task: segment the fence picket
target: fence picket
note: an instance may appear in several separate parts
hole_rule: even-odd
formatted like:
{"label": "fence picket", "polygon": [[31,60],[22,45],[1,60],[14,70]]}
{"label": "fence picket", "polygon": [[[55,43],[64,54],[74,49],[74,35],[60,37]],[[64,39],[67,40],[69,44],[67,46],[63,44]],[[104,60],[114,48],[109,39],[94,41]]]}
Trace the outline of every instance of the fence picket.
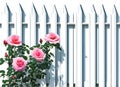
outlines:
{"label": "fence picket", "polygon": [[111,21],[111,14],[110,16],[110,26],[108,35],[107,46],[107,87],[112,87],[112,43],[111,45],[112,41],[112,34]]}
{"label": "fence picket", "polygon": [[[42,6],[42,11],[39,12],[42,12],[38,14],[40,14],[38,22],[38,25],[40,21],[40,25],[39,34],[38,32],[39,38],[38,39],[42,38],[43,40],[46,34],[46,13],[45,8],[46,7]],[[41,87],[46,87],[46,80],[45,79],[41,80],[43,81],[41,85],[43,86]],[[45,78],[46,78],[46,77],[45,76]]]}
{"label": "fence picket", "polygon": [[8,32],[9,34],[8,30],[8,26],[9,22],[8,24],[9,20],[9,14],[7,6],[7,3],[4,8],[4,14],[2,20],[3,18],[2,22],[4,23],[2,23],[3,27],[3,30],[4,34],[3,32],[4,36],[3,34],[4,38],[6,38],[8,37]]}
{"label": "fence picket", "polygon": [[112,87],[116,87],[117,86],[116,83],[116,57],[117,59],[116,50],[116,11],[114,7],[112,17],[112,26],[111,24],[112,28]]}
{"label": "fence picket", "polygon": [[17,16],[17,27],[16,25],[17,29],[17,35],[19,35],[22,39],[22,16],[21,5],[19,3],[18,7]]}
{"label": "fence picket", "polygon": [[69,27],[68,25],[67,32],[69,38],[67,39],[69,39],[68,42],[69,43],[68,47],[67,51],[68,49],[68,55],[71,55],[69,56],[68,57],[68,61],[69,61],[68,65],[69,69],[68,68],[69,72],[68,74],[69,74],[68,78],[69,82],[69,87],[73,87],[73,65],[74,57],[73,52],[74,54],[73,50],[74,52],[73,48],[74,49],[73,47],[74,41],[73,37],[74,38],[73,34],[74,36],[73,32],[74,34],[74,28],[73,27]]}
{"label": "fence picket", "polygon": [[90,46],[91,44],[90,53],[90,87],[96,87],[96,28],[95,21],[96,15],[94,7],[92,7],[90,17],[90,39],[91,37],[90,43],[91,41]]}
{"label": "fence picket", "polygon": [[37,39],[35,38],[37,37],[36,34],[37,30],[36,32],[36,16],[35,7],[33,3],[32,9],[30,10],[32,10],[31,13],[31,18],[32,22],[31,20],[30,33],[30,38],[31,46],[36,44]]}
{"label": "fence picket", "polygon": [[11,26],[13,28],[12,33],[12,34],[16,34],[17,32],[17,15],[15,11],[13,14],[13,22]]}
{"label": "fence picket", "polygon": [[105,18],[105,14],[104,16],[105,12],[104,14],[104,9],[102,6],[101,11],[101,12],[99,16],[99,86],[101,87],[105,87],[105,24],[104,26],[105,20],[104,21]]}
{"label": "fence picket", "polygon": [[[57,16],[56,7],[54,6],[51,16],[51,21],[50,19],[51,27],[50,32],[58,33],[57,32]],[[51,72],[50,75],[50,80],[49,87],[55,87],[56,84],[55,83],[56,78],[55,77],[55,61],[56,57],[55,50],[54,48],[52,51],[55,55],[55,58],[52,58],[54,62],[53,61],[52,66],[50,72]]]}
{"label": "fence picket", "polygon": [[[60,78],[61,82],[60,87],[67,87],[67,14],[66,7],[64,7],[63,10],[63,12],[61,16],[61,23],[60,36],[61,36],[65,37],[61,39],[63,40],[60,41],[61,47],[62,45],[61,59],[62,63],[61,64],[61,74]],[[64,60],[64,61],[63,62],[63,60]]]}
{"label": "fence picket", "polygon": [[73,69],[74,67],[73,72],[73,78],[74,76],[73,81],[73,87],[76,87],[77,79],[77,74],[76,76],[77,71],[76,73],[77,69],[76,67],[77,61],[77,34],[76,36],[77,32],[77,28],[75,27],[77,22],[77,15],[78,14],[74,13],[74,24],[75,22],[74,31],[74,42],[73,40],[74,44],[73,47],[74,45],[73,49],[74,47],[73,53],[74,51],[73,55],[74,53],[74,61],[73,62],[74,64]]}
{"label": "fence picket", "polygon": [[[84,80],[84,87],[89,87],[90,86],[89,82],[90,78],[89,80],[90,76],[89,73],[90,75],[89,71],[90,73],[90,67],[89,69],[90,64],[89,60],[90,62],[90,29],[88,29],[89,24],[88,26],[90,19],[89,14],[88,14],[83,16],[83,20],[84,20],[82,25],[83,27],[83,43],[82,41],[83,45],[83,50],[84,48],[83,53],[83,68],[84,74],[83,72]],[[88,17],[88,21],[86,20],[86,17]]]}
{"label": "fence picket", "polygon": [[46,15],[45,6],[43,4],[42,9],[40,16],[40,21],[39,19],[40,23],[40,36],[39,34],[40,37],[38,38],[44,38],[46,34]]}
{"label": "fence picket", "polygon": [[76,65],[77,71],[76,72],[77,78],[76,87],[83,87],[83,70],[82,72],[83,65],[83,61],[82,54],[83,56],[82,52],[83,54],[82,49],[83,48],[82,45],[83,36],[81,35],[83,35],[82,22],[82,15],[83,17],[82,13],[83,14],[81,5],[78,9],[77,16],[77,21],[76,25],[77,33],[76,32],[77,38],[77,61]]}

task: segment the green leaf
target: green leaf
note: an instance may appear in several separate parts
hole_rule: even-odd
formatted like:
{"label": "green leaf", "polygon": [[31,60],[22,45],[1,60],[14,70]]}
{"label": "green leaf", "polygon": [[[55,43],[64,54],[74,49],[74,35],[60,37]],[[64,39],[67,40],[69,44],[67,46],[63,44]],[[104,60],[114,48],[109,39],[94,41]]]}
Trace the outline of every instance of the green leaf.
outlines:
{"label": "green leaf", "polygon": [[30,50],[33,50],[34,48],[35,47],[30,47]]}
{"label": "green leaf", "polygon": [[50,55],[54,57],[54,54],[50,52]]}
{"label": "green leaf", "polygon": [[60,46],[60,43],[56,43],[58,44],[55,44],[56,48],[60,50],[62,50]]}
{"label": "green leaf", "polygon": [[23,56],[24,59],[27,60],[27,56]]}
{"label": "green leaf", "polygon": [[2,80],[2,82],[7,84],[8,82],[9,84],[9,80]]}
{"label": "green leaf", "polygon": [[2,65],[4,63],[4,59],[2,58],[0,58],[0,65]]}
{"label": "green leaf", "polygon": [[12,67],[8,67],[7,70],[8,70],[7,73],[8,77],[9,75],[10,77],[13,72],[13,68]]}
{"label": "green leaf", "polygon": [[23,72],[19,72],[19,71],[16,73],[17,77],[17,78],[21,78],[24,74]]}
{"label": "green leaf", "polygon": [[4,76],[5,75],[5,71],[4,70],[0,70],[1,76]]}
{"label": "green leaf", "polygon": [[29,77],[25,77],[24,79],[23,77],[23,81],[24,83],[29,81]]}
{"label": "green leaf", "polygon": [[3,83],[2,87],[6,87],[5,83],[4,85]]}
{"label": "green leaf", "polygon": [[31,53],[30,52],[30,51],[26,49],[27,54]]}

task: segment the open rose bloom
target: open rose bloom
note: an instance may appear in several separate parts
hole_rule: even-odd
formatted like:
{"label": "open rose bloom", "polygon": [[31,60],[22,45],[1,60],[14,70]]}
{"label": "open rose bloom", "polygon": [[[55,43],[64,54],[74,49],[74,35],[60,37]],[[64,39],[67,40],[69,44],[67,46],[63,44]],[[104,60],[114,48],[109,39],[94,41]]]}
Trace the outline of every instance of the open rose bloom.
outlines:
{"label": "open rose bloom", "polygon": [[25,70],[27,63],[27,61],[21,57],[16,57],[18,58],[14,58],[13,61],[12,65],[13,67],[16,71],[21,71]]}
{"label": "open rose bloom", "polygon": [[55,44],[60,42],[60,37],[56,34],[52,32],[50,32],[50,33],[46,35],[45,40],[52,44]]}
{"label": "open rose bloom", "polygon": [[7,42],[8,44],[14,46],[18,46],[22,45],[22,43],[21,38],[17,35],[12,35],[8,37]]}
{"label": "open rose bloom", "polygon": [[44,53],[41,49],[37,48],[34,48],[31,53],[32,57],[36,59],[36,60],[40,62],[45,58],[45,54]]}

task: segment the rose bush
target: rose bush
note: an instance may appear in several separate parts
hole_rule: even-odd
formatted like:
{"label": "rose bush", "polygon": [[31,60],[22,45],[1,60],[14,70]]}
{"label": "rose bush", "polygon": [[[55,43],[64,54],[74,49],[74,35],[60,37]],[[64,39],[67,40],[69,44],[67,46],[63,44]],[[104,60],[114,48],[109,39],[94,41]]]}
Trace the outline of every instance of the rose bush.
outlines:
{"label": "rose bush", "polygon": [[46,75],[46,70],[49,70],[53,61],[50,57],[55,55],[51,52],[51,49],[54,47],[61,50],[59,42],[60,42],[60,38],[57,34],[50,32],[52,33],[47,34],[44,39],[46,40],[44,42],[43,39],[40,38],[39,43],[40,41],[40,43],[31,47],[22,42],[21,38],[17,35],[12,35],[10,36],[5,40],[3,42],[6,47],[6,49],[5,56],[2,58],[0,58],[0,65],[7,63],[8,66],[6,70],[0,70],[0,76],[4,78],[2,81],[3,82],[2,87],[36,87],[40,87],[40,82],[37,80],[44,79]]}

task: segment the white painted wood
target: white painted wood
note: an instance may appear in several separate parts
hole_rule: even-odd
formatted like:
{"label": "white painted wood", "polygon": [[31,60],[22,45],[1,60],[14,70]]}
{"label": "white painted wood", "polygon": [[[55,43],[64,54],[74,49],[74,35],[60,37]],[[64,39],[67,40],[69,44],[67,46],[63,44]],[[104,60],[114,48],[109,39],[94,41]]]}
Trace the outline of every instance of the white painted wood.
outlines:
{"label": "white painted wood", "polygon": [[[38,22],[38,24],[40,24],[40,29],[38,30],[39,34],[38,32],[39,35],[39,39],[38,37],[39,41],[41,37],[42,38],[44,42],[44,38],[46,34],[46,15],[45,8],[46,7],[42,6],[42,10],[40,10],[40,13],[38,14],[40,14]],[[46,76],[45,79],[41,80],[43,81],[41,85],[42,87],[46,87]],[[39,22],[40,22],[41,23],[39,23]]]}
{"label": "white painted wood", "polygon": [[77,21],[76,25],[77,33],[76,32],[77,38],[77,44],[76,42],[77,46],[77,61],[76,65],[77,71],[76,72],[77,78],[76,87],[82,87],[83,85],[82,76],[83,78],[82,67],[82,63],[83,65],[82,58],[82,30],[83,32],[82,27],[82,8],[80,7],[78,7],[77,16]]}
{"label": "white painted wood", "polygon": [[74,56],[73,52],[74,54],[73,50],[74,51],[73,49],[75,48],[73,48],[74,40],[73,38],[74,38],[73,34],[74,32],[73,28],[68,26],[69,28],[68,27],[68,32],[67,32],[69,36],[69,43],[68,41],[69,45],[69,50],[68,48],[69,52],[69,57],[68,55],[69,61],[68,65],[69,67],[69,87],[73,87],[73,68]]}
{"label": "white painted wood", "polygon": [[18,6],[17,9],[18,7],[17,16],[17,26],[16,24],[17,31],[17,35],[21,36],[19,37],[22,38],[22,16],[21,5],[19,3]]}
{"label": "white painted wood", "polygon": [[107,43],[107,87],[112,87],[112,43],[111,45],[112,41],[112,31],[111,20],[112,16],[110,14],[110,26],[108,34]]}
{"label": "white painted wood", "polygon": [[[85,38],[84,39],[85,43],[84,41],[85,47],[83,48],[85,53],[84,56],[84,74],[83,72],[84,76],[84,87],[89,87],[90,86],[89,82],[90,84],[90,78],[89,80],[90,76],[89,73],[90,75],[90,51],[91,53],[90,48],[90,28],[87,27],[89,26],[87,21],[86,25],[81,25],[85,28],[83,28],[85,33],[83,34],[85,34],[84,36]],[[87,20],[90,20],[90,16],[89,19]],[[89,16],[89,14],[86,15]],[[86,23],[86,20],[85,21]]]}
{"label": "white painted wood", "polygon": [[15,17],[13,17],[14,21],[13,19],[14,25],[14,31],[15,29],[14,33],[17,33],[17,13],[16,12],[14,13]]}
{"label": "white painted wood", "polygon": [[7,3],[4,8],[4,12],[2,20],[3,23],[2,23],[4,31],[3,29],[4,34],[3,32],[4,36],[4,38],[5,40],[8,36],[8,23],[9,21],[8,22],[9,18],[8,14],[9,16],[7,5]]}
{"label": "white painted wood", "polygon": [[97,68],[96,63],[96,31],[95,18],[96,16],[94,15],[96,15],[94,7],[92,7],[90,15],[90,40],[91,38],[90,43],[90,68],[89,66],[90,70],[90,75],[89,73],[90,79],[90,85],[88,86],[92,87],[96,87],[96,66]]}
{"label": "white painted wood", "polygon": [[116,83],[116,56],[117,58],[116,51],[116,11],[114,7],[112,15],[112,25],[111,23],[112,29],[112,87],[116,87],[117,86]]}
{"label": "white painted wood", "polygon": [[39,21],[40,21],[40,29],[39,38],[44,38],[46,34],[46,15],[45,6],[43,4],[42,8],[42,12],[41,10]]}
{"label": "white painted wood", "polygon": [[[73,47],[74,45],[74,52],[73,50],[74,54],[73,52],[74,58],[74,64],[73,69],[74,67],[73,72],[73,85],[75,85],[75,87],[76,87],[77,79],[77,74],[76,76],[77,70],[76,66],[77,62],[77,29],[75,25],[74,32],[74,42],[73,40],[74,44]],[[78,14],[74,13],[74,22],[76,26],[77,20],[77,15]]]}
{"label": "white painted wood", "polygon": [[[36,31],[37,33],[36,28],[36,15],[34,3],[31,9],[31,17],[30,26],[31,24],[29,31],[30,29],[30,38],[31,46],[35,45],[36,43]],[[29,22],[29,21],[28,20],[28,22]]]}
{"label": "white painted wood", "polygon": [[[2,5],[5,6],[3,8],[2,21],[2,31],[1,35],[2,33],[1,37],[2,36],[1,40],[4,41],[2,40],[7,40],[9,31],[8,32],[9,22],[8,24],[9,20],[9,14],[7,6],[7,4]],[[4,58],[4,52],[5,54],[6,49],[3,43],[2,45],[2,50],[3,48],[2,53],[3,55],[2,55]]]}
{"label": "white painted wood", "polygon": [[[120,86],[120,38],[118,38],[118,42],[119,40],[118,45],[119,47],[118,48],[119,52],[118,50],[118,59],[119,57],[118,61],[119,59],[118,66],[118,73],[119,71],[118,76],[118,86]],[[119,33],[118,37],[120,37],[120,26],[118,29]]]}
{"label": "white painted wood", "polygon": [[[36,36],[36,27],[34,28],[34,27],[32,27],[32,25],[34,26],[34,24],[30,23],[35,20],[34,19],[31,21],[32,18],[34,18],[34,16],[32,15],[32,13],[30,14],[29,12],[26,11],[24,11],[26,16],[25,16],[24,21],[22,22],[22,31],[24,31],[24,34],[23,34],[23,32],[22,32],[22,35],[24,35],[23,39],[24,38],[24,40],[27,45],[31,46],[32,45],[32,43],[35,43],[36,41],[35,40],[33,41],[33,39],[31,39]],[[34,30],[34,33],[33,34],[31,33]],[[36,39],[36,38],[33,38]],[[31,6],[32,7],[32,6]],[[24,9],[24,8],[23,9]],[[26,33],[27,33],[27,34]],[[32,37],[32,38],[31,37]],[[35,42],[34,41],[35,41]],[[35,44],[34,45],[35,45]]]}
{"label": "white painted wood", "polygon": [[99,16],[99,87],[105,87],[105,27],[104,22],[105,24],[105,19],[104,10],[102,6],[101,11],[101,12]]}
{"label": "white painted wood", "polygon": [[[12,12],[13,16],[12,14],[12,20],[13,21],[9,22],[9,28],[11,29],[11,34],[16,34],[17,31],[16,24],[17,21],[15,20],[17,19],[16,16],[16,12],[14,11]],[[12,28],[10,28],[10,27],[11,27]]]}
{"label": "white painted wood", "polygon": [[[57,16],[56,7],[54,5],[52,12],[50,16],[52,17],[50,17],[51,19],[50,18],[51,27],[50,32],[57,33]],[[55,60],[57,53],[56,55],[55,53],[55,49],[53,47],[52,52],[54,54],[55,54],[55,58],[53,56],[52,58],[54,62],[53,61],[52,66],[50,72],[51,72],[50,75],[50,80],[49,87],[55,87]]]}
{"label": "white painted wood", "polygon": [[63,11],[61,12],[63,12],[61,16],[61,23],[60,36],[64,38],[61,38],[61,39],[60,43],[62,47],[61,58],[62,63],[61,64],[61,72],[60,81],[61,79],[60,87],[67,87],[67,12],[65,7],[63,7]]}

